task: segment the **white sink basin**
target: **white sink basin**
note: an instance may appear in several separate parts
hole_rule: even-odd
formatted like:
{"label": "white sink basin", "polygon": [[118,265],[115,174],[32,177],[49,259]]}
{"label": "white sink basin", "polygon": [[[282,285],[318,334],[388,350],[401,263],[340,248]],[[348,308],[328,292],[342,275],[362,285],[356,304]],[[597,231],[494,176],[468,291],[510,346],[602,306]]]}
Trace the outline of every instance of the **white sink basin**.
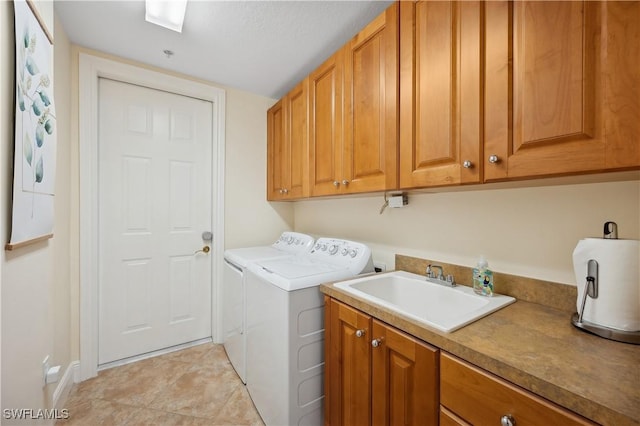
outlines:
{"label": "white sink basin", "polygon": [[440,284],[430,282],[423,276],[402,271],[395,271],[390,273],[378,274],[336,283],[335,286],[347,292],[383,306],[391,310],[409,317],[426,325],[445,332],[452,332],[508,305],[516,301],[514,297],[495,294],[492,298],[475,294],[472,288],[465,286],[448,287]]}

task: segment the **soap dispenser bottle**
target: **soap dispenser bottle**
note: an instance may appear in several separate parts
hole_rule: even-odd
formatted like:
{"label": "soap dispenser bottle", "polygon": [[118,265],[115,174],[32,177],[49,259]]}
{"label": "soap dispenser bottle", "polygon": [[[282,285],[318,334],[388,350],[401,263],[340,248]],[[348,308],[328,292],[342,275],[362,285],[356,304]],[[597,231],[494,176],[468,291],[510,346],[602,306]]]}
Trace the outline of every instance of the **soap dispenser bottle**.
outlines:
{"label": "soap dispenser bottle", "polygon": [[477,263],[476,268],[473,269],[473,288],[475,292],[480,295],[487,296],[493,296],[493,291],[494,287],[493,280],[493,275],[492,271],[488,269],[488,263],[484,256],[481,256]]}

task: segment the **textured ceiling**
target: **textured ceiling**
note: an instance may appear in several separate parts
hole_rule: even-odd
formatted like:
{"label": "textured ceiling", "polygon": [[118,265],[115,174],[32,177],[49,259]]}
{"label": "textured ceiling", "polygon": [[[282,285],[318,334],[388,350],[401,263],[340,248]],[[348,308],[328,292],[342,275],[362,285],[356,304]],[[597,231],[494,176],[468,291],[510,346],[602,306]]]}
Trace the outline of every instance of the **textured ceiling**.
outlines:
{"label": "textured ceiling", "polygon": [[[54,7],[72,43],[141,62],[272,98],[279,98],[320,64],[388,6],[391,1],[188,1],[182,34],[146,22],[144,1],[76,1],[55,0]],[[173,51],[174,55],[170,59],[162,52],[166,49]]]}

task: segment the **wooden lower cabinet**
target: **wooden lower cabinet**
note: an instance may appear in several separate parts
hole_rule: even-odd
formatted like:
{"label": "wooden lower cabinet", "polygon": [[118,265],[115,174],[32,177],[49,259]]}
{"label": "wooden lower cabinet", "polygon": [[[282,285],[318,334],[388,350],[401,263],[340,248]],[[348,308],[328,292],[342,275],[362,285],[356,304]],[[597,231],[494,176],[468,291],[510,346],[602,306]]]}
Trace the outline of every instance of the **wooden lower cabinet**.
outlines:
{"label": "wooden lower cabinet", "polygon": [[501,423],[502,417],[507,416],[513,425],[522,426],[532,426],[561,425],[565,426],[594,425],[592,422],[472,365],[446,353],[441,353],[440,370],[440,401],[442,405],[440,415],[440,425],[498,425],[511,423]]}
{"label": "wooden lower cabinet", "polygon": [[393,424],[438,425],[438,349],[423,342],[336,300],[327,297],[325,305],[326,334],[325,339],[325,386],[326,392],[325,425],[386,425]]}
{"label": "wooden lower cabinet", "polygon": [[440,410],[439,425],[442,426],[472,426],[450,411],[445,407],[441,405]]}

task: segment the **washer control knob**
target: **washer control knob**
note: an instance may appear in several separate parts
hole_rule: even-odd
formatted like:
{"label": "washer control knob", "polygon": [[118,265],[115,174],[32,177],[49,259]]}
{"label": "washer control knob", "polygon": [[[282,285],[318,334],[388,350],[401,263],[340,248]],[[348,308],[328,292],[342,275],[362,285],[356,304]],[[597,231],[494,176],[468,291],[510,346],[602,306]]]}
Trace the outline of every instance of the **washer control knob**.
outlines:
{"label": "washer control knob", "polygon": [[356,249],[351,249],[349,253],[352,258],[355,258],[357,256],[358,252]]}
{"label": "washer control knob", "polygon": [[336,244],[334,244],[330,247],[329,252],[331,255],[335,255],[338,251],[339,248],[338,247]]}
{"label": "washer control knob", "polygon": [[322,251],[326,251],[327,249],[327,244],[322,244],[320,248],[321,248]]}
{"label": "washer control knob", "polygon": [[346,248],[344,248],[341,252],[342,255],[345,256],[348,254],[348,249]]}

